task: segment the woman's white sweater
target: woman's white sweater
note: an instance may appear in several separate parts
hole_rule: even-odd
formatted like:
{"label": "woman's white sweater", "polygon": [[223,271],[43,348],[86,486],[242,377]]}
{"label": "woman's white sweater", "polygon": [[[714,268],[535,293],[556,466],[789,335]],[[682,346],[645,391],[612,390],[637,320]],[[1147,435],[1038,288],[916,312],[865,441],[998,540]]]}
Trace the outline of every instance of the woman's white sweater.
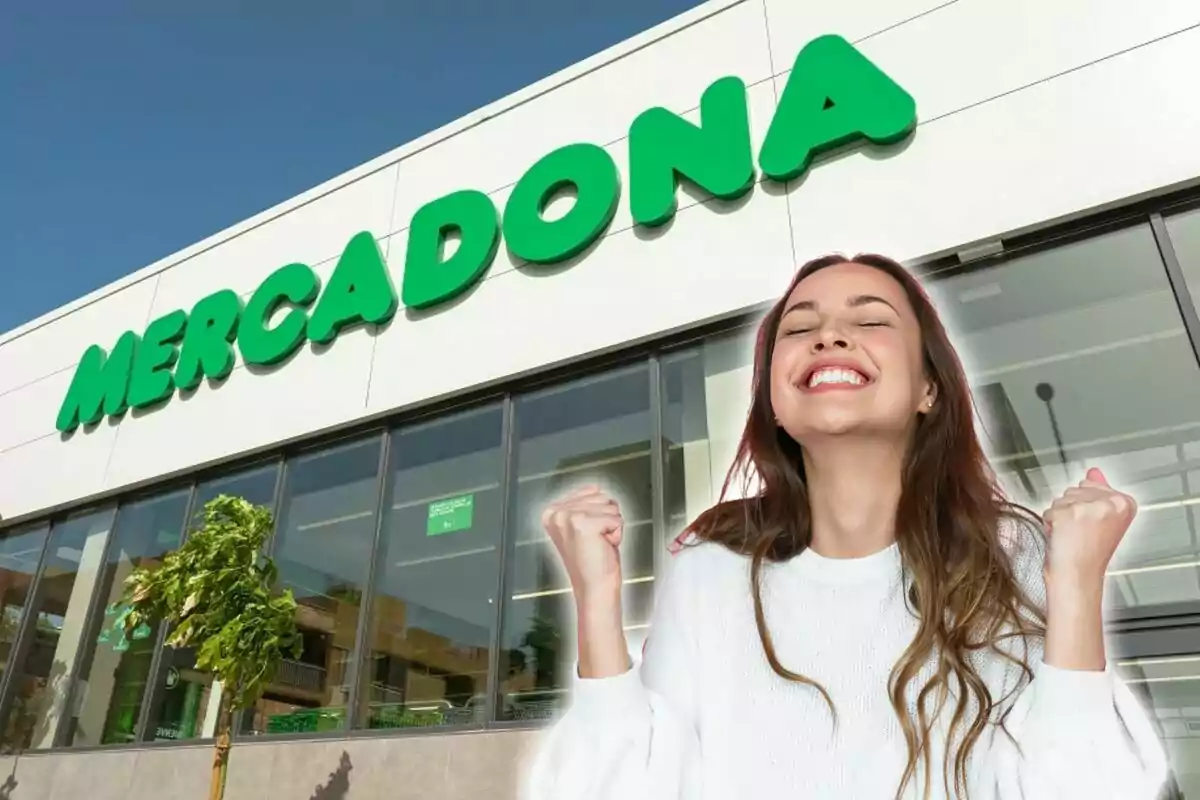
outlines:
{"label": "woman's white sweater", "polygon": [[[525,796],[531,800],[892,800],[908,759],[903,732],[888,696],[889,675],[916,632],[917,621],[905,601],[903,570],[896,545],[862,559],[829,559],[809,550],[788,562],[765,567],[762,595],[769,629],[782,665],[823,685],[837,708],[837,725],[816,689],[779,678],[768,665],[755,623],[749,580],[749,560],[716,545],[701,544],[677,554],[657,598],[655,614],[641,664],[620,677],[575,682],[572,707],[549,732],[533,764]],[[981,655],[975,663],[993,698],[1008,698],[1007,733],[991,725],[975,748],[968,766],[971,800],[1154,800],[1166,775],[1166,758],[1146,712],[1111,670],[1093,672],[1058,669],[1042,663],[1042,642],[1020,640],[1014,651],[1032,666],[1033,680],[1006,659]],[[1041,549],[1030,534],[1016,537],[1011,553],[1020,582],[1037,602],[1044,602]],[[939,717],[928,798],[948,799],[942,768],[949,712]],[[904,797],[924,798],[922,772]]]}

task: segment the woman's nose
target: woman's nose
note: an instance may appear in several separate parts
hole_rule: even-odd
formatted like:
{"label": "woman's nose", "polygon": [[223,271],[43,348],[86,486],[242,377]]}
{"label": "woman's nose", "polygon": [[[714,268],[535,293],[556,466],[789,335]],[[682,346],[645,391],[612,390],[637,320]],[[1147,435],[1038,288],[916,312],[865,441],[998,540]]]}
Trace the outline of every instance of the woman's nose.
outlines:
{"label": "woman's nose", "polygon": [[813,349],[814,352],[822,352],[829,349],[850,349],[852,346],[850,339],[840,332],[832,329],[826,329],[814,340]]}

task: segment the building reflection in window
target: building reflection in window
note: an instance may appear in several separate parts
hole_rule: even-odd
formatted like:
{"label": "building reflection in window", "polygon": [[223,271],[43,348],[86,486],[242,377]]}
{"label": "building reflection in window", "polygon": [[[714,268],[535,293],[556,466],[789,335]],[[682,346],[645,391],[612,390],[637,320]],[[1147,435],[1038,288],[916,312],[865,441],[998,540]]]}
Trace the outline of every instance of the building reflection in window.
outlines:
{"label": "building reflection in window", "polygon": [[0,539],[0,675],[7,670],[22,618],[27,605],[28,594],[49,533],[49,526],[15,529],[4,533]]}
{"label": "building reflection in window", "polygon": [[30,605],[34,627],[11,691],[13,695],[3,729],[3,745],[6,750],[42,749],[54,746],[54,736],[65,710],[66,697],[77,652],[82,642],[89,603],[102,566],[104,551],[115,509],[108,509],[74,516],[53,526],[36,594]]}
{"label": "building reflection in window", "polygon": [[[214,735],[219,709],[220,693],[212,691],[215,684],[211,675],[196,668],[194,648],[177,649],[168,647],[163,652],[160,667],[153,683],[154,691],[150,698],[150,708],[145,736],[148,740],[188,740],[198,738],[210,738]],[[200,484],[196,487],[189,526],[193,528],[202,522],[204,505],[221,495],[241,497],[251,503],[271,507],[274,501],[279,470],[278,462],[217,478]]]}
{"label": "building reflection in window", "polygon": [[650,393],[648,367],[639,365],[521,397],[515,401],[516,479],[510,525],[502,641],[499,710],[502,720],[550,718],[563,702],[574,657],[574,609],[569,585],[553,547],[539,523],[544,504],[584,483],[598,483],[620,500],[626,524],[621,552],[625,585],[623,596],[626,627],[631,631],[645,630],[652,609],[655,553],[652,497]]}
{"label": "building reflection in window", "polygon": [[93,616],[92,625],[84,639],[85,651],[74,690],[74,713],[65,732],[64,744],[78,746],[133,742],[157,639],[157,628],[144,624],[127,636],[123,628],[120,601],[125,589],[124,580],[137,568],[158,566],[166,554],[178,548],[182,537],[190,490],[181,490],[166,495],[122,505],[117,514],[112,541],[100,576],[98,596],[103,606]]}
{"label": "building reflection in window", "polygon": [[367,640],[359,725],[370,728],[402,728],[475,723],[484,721],[490,643],[495,620],[503,480],[502,411],[498,404],[403,429],[393,433],[389,483],[377,567],[376,588]]}
{"label": "building reflection in window", "polygon": [[382,436],[378,435],[293,459],[288,463],[272,553],[279,570],[281,589],[291,589],[297,602],[297,622],[303,643],[299,658],[285,660],[247,721],[248,732],[256,734],[311,732],[344,728],[349,701],[351,662],[376,529]]}
{"label": "building reflection in window", "polygon": [[[750,328],[708,338],[700,345],[661,357],[661,381],[666,533],[673,538],[714,503],[723,485],[740,439],[751,396],[753,346],[755,329]],[[731,494],[736,495],[741,487],[731,486]]]}
{"label": "building reflection in window", "polygon": [[1122,678],[1151,714],[1161,740],[1166,748],[1171,768],[1168,781],[1158,800],[1179,800],[1200,796],[1200,655],[1186,655],[1161,658],[1136,659],[1119,663],[1118,670]]}
{"label": "building reflection in window", "polygon": [[982,419],[982,433],[996,469],[1013,498],[1040,511],[1068,485],[1080,481],[1088,466],[1099,466],[1114,484],[1137,496],[1142,511],[1113,562],[1108,594],[1116,607],[1133,607],[1200,599],[1200,538],[1195,521],[1200,498],[1200,375],[1151,227],[1142,223],[933,281],[929,288],[961,349]]}

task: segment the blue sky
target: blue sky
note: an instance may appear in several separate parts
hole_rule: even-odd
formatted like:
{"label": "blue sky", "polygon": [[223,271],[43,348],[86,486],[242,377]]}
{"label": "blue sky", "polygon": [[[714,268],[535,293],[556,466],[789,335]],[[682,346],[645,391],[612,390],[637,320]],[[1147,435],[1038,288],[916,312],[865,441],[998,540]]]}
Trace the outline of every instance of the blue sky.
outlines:
{"label": "blue sky", "polygon": [[72,0],[6,3],[0,13],[0,269],[0,333],[10,329],[471,111],[696,5],[699,0],[209,0],[203,3]]}

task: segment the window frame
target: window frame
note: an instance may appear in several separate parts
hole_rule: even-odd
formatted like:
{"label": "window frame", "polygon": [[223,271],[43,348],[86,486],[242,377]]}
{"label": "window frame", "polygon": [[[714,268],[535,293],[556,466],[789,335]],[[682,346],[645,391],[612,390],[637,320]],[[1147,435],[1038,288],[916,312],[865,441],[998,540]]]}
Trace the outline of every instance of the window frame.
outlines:
{"label": "window frame", "polygon": [[[505,451],[504,492],[502,515],[500,573],[496,599],[495,618],[489,662],[488,692],[485,722],[481,727],[487,730],[528,730],[542,728],[544,723],[534,720],[507,720],[502,717],[502,698],[499,677],[500,673],[504,615],[507,604],[510,560],[514,557],[518,533],[510,511],[517,506],[519,490],[519,452],[520,438],[516,423],[518,400],[555,388],[617,372],[635,372],[639,364],[645,364],[647,382],[650,449],[652,536],[661,542],[663,528],[660,511],[664,504],[660,489],[663,482],[662,460],[660,389],[661,376],[659,358],[665,348],[659,347],[646,353],[645,357],[607,363],[601,368],[575,372],[554,381],[541,381],[508,394],[503,445]],[[691,336],[685,344],[676,344],[669,349],[682,349],[714,334],[707,332],[701,336]],[[653,574],[661,577],[660,548],[654,548]]]}
{"label": "window frame", "polygon": [[13,696],[9,689],[13,684],[14,666],[23,664],[33,637],[28,630],[37,617],[29,612],[30,601],[37,599],[54,525],[49,519],[26,526],[13,526],[13,531],[45,529],[45,535],[33,577],[27,590],[26,598],[3,676],[0,679],[0,725],[6,724],[12,704]]}
{"label": "window frame", "polygon": [[354,647],[347,676],[349,688],[343,726],[331,731],[313,732],[258,734],[246,730],[246,717],[254,710],[248,708],[236,714],[232,722],[232,738],[257,741],[346,737],[353,729],[356,721],[357,707],[353,704],[359,692],[361,642],[367,631],[370,603],[373,599],[375,573],[382,520],[383,493],[391,449],[391,427],[376,425],[363,431],[351,432],[308,446],[302,446],[284,456],[279,471],[272,505],[273,513],[273,528],[264,548],[265,555],[275,559],[279,542],[279,523],[287,493],[289,468],[294,460],[335,450],[341,447],[350,447],[370,442],[373,437],[381,437],[375,480],[377,489],[375,501],[372,540],[355,631]]}
{"label": "window frame", "polygon": [[[187,491],[179,540],[180,546],[187,531],[195,494],[195,484],[185,487],[181,485],[162,487],[156,491],[143,493],[124,498],[114,506],[111,527],[104,545],[96,580],[89,598],[89,603],[82,630],[85,635],[91,635],[98,616],[102,617],[105,611],[106,598],[102,592],[103,572],[108,566],[124,509],[139,503],[165,497],[177,492]],[[79,702],[80,672],[85,657],[95,658],[94,648],[89,654],[89,648],[81,643],[76,649],[76,654],[69,674],[71,678],[65,690],[64,711],[57,724],[54,734],[54,748],[74,750],[89,746],[74,747],[66,742],[72,720],[76,717],[72,712],[75,703]],[[152,686],[148,682],[142,696],[142,703],[134,731],[134,742],[138,742],[144,707]],[[148,678],[154,676],[154,668],[159,657],[160,646],[157,635],[152,653]]]}
{"label": "window frame", "polygon": [[[767,305],[763,305],[656,340],[544,370],[492,387],[350,425],[336,431],[274,446],[201,469],[183,479],[170,479],[135,492],[101,495],[36,516],[0,523],[0,534],[44,527],[48,530],[27,595],[32,600],[38,597],[54,528],[68,519],[112,506],[114,530],[124,505],[187,487],[189,494],[180,542],[187,542],[199,487],[214,479],[269,465],[277,467],[271,506],[277,520],[290,461],[295,457],[373,435],[382,436],[374,535],[349,674],[350,690],[346,726],[340,730],[315,733],[269,734],[250,738],[272,741],[447,735],[473,730],[538,729],[542,722],[499,720],[497,710],[504,602],[514,536],[512,510],[516,488],[515,400],[540,389],[644,362],[649,370],[651,457],[651,508],[654,537],[660,542],[666,530],[662,358],[698,345],[711,336],[727,334],[756,325]],[[502,408],[500,547],[495,587],[497,602],[491,622],[484,722],[413,729],[358,729],[363,687],[362,653],[369,635],[370,609],[376,595],[384,516],[381,512],[393,479],[390,469],[394,432],[409,425],[497,402]],[[1010,260],[1133,225],[1149,224],[1197,366],[1200,370],[1200,321],[1195,294],[1188,288],[1165,218],[1200,207],[1200,191],[1192,189],[1065,221],[1050,221],[1034,229],[996,238],[1001,252],[978,258],[962,258],[953,254],[918,260],[910,265],[923,280],[936,281],[961,273],[991,268]],[[1199,599],[1178,604],[1138,607],[1111,612],[1107,621],[1115,652],[1135,657],[1181,648],[1200,652],[1200,603]],[[211,742],[211,738],[153,741],[146,737],[164,675],[166,627],[162,625],[157,636],[133,743],[59,747],[70,714],[62,715],[53,734],[56,746],[38,752],[83,752],[100,749],[190,746]],[[32,642],[35,617],[27,601],[16,630],[9,663],[22,665]],[[0,721],[12,708],[16,669],[9,668],[0,679]],[[73,663],[65,708],[77,701],[79,663]],[[89,622],[102,601],[98,581],[86,608]],[[655,548],[654,573],[662,574],[661,548]],[[234,737],[244,739],[240,719],[235,722]],[[265,552],[273,554],[277,539],[272,534]],[[114,537],[111,529],[104,547],[106,559]]]}
{"label": "window frame", "polygon": [[[121,502],[110,499],[97,501],[73,510],[64,511],[43,523],[47,530],[35,576],[30,585],[15,640],[0,688],[0,726],[6,727],[15,697],[14,670],[12,665],[23,667],[35,637],[38,613],[32,613],[31,609],[40,604],[42,586],[56,529],[75,520],[105,513],[109,514],[109,524],[101,550],[101,569],[106,561],[111,544]],[[51,733],[51,746],[43,748],[30,748],[28,752],[44,753],[67,749],[61,745],[79,679],[78,670],[83,648],[77,646],[66,674],[68,681],[64,688],[60,714]],[[80,631],[88,631],[94,619],[94,607],[100,583],[98,574],[87,599]],[[77,567],[74,580],[79,580],[79,571]],[[35,523],[31,528],[41,527]]]}

